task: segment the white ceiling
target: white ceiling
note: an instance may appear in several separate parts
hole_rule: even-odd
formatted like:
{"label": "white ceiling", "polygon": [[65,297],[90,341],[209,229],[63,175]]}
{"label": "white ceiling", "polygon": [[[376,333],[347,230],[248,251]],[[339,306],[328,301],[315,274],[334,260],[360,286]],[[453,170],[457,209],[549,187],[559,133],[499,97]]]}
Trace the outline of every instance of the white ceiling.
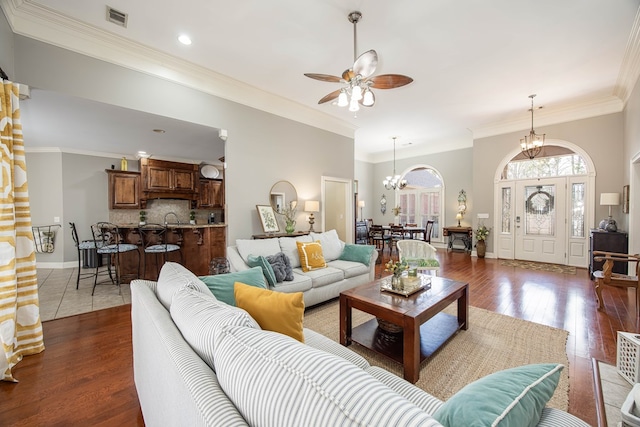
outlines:
{"label": "white ceiling", "polygon": [[[206,69],[209,77],[235,86],[235,91],[217,93],[221,96],[294,118],[297,111],[303,121],[345,133],[355,127],[356,157],[376,161],[388,160],[393,136],[398,136],[398,157],[471,146],[473,138],[520,130],[525,134],[530,124],[528,95],[536,93],[535,106],[544,105],[544,109],[536,112],[535,126],[620,111],[639,73],[637,16],[640,0],[431,0],[427,1],[337,0],[245,0],[233,2],[216,0],[184,0],[179,3],[167,0],[110,0],[109,6],[129,14],[128,28],[119,27],[105,20],[106,4],[98,1],[76,0],[0,0],[14,31],[106,60],[126,62],[128,57],[121,50],[116,55],[99,48],[98,38],[131,50],[131,68],[143,69],[140,53],[179,58],[167,67],[186,71],[174,79],[196,88],[196,75]],[[414,78],[412,85],[390,90],[376,90],[376,106],[361,110],[356,118],[346,109],[316,102],[327,93],[339,88],[339,84],[312,80],[302,75],[309,72],[339,75],[353,64],[353,28],[346,15],[356,9],[364,15],[358,26],[358,53],[374,48],[380,57],[376,74],[399,73]],[[176,38],[184,32],[194,40],[191,46],[181,45]],[[63,27],[73,28],[78,37],[62,37]],[[247,84],[241,90],[236,80]],[[207,86],[201,90],[216,92]]]}

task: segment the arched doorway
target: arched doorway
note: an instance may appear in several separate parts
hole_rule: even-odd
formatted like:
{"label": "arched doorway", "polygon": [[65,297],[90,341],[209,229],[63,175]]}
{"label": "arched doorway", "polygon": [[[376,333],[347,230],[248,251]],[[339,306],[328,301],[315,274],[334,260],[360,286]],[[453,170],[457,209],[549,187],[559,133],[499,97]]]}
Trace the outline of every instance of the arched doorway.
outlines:
{"label": "arched doorway", "polygon": [[495,199],[496,222],[494,226],[498,258],[544,262],[585,267],[588,262],[588,229],[593,220],[595,193],[595,169],[590,157],[579,147],[567,141],[553,140],[547,142],[541,155],[532,160],[525,157],[516,149],[504,158],[496,172]]}
{"label": "arched doorway", "polygon": [[432,242],[442,242],[442,231],[443,217],[442,202],[445,196],[445,186],[441,173],[430,165],[418,164],[411,167],[402,173],[402,179],[406,180],[407,184],[403,189],[396,192],[397,201],[395,205],[400,207],[398,222],[402,224],[415,223],[419,227],[425,227],[428,221],[434,221],[431,237]]}

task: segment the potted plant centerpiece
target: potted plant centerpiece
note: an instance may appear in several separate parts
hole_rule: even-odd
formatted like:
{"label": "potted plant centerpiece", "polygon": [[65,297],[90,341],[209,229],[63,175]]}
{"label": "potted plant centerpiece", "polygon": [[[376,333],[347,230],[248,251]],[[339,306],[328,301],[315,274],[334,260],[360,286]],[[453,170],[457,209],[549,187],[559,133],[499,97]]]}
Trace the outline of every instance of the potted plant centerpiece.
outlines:
{"label": "potted plant centerpiece", "polygon": [[486,239],[491,231],[483,224],[480,224],[476,231],[476,237],[477,241],[476,245],[477,255],[480,258],[484,258],[486,253]]}
{"label": "potted plant centerpiece", "polygon": [[146,225],[146,211],[142,210],[139,213],[139,225]]}
{"label": "potted plant centerpiece", "polygon": [[288,207],[281,209],[278,213],[284,217],[285,221],[285,231],[287,234],[291,234],[295,231],[296,219],[297,211],[295,203],[290,203]]}
{"label": "potted plant centerpiece", "polygon": [[190,220],[190,224],[195,225],[196,223],[196,214],[194,210],[191,210],[189,216]]}

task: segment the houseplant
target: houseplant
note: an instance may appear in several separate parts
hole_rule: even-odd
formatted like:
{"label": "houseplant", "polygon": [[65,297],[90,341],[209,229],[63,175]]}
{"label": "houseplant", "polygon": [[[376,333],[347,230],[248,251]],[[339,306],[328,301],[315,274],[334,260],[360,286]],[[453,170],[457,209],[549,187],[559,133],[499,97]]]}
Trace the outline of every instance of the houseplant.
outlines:
{"label": "houseplant", "polygon": [[142,210],[139,213],[139,224],[141,225],[145,225],[146,223],[146,211]]}
{"label": "houseplant", "polygon": [[476,245],[477,255],[480,258],[484,258],[486,253],[486,239],[491,231],[484,224],[480,224],[476,231],[476,237],[477,241]]}
{"label": "houseplant", "polygon": [[196,219],[196,214],[194,210],[191,210],[189,215],[190,223],[190,224],[194,225],[196,224],[195,217]]}
{"label": "houseplant", "polygon": [[288,208],[282,209],[280,213],[284,216],[285,222],[285,229],[286,233],[291,234],[295,231],[296,219],[296,214],[297,212],[296,207],[291,204]]}

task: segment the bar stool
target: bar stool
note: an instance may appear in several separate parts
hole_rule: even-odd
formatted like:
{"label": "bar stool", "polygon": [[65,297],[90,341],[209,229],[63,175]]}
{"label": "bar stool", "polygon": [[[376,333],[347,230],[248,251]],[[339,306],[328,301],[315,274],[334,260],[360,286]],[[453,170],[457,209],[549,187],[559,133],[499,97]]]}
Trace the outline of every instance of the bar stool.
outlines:
{"label": "bar stool", "polygon": [[[79,289],[79,280],[95,276],[96,273],[94,271],[81,273],[82,266],[81,262],[83,258],[82,253],[91,250],[97,250],[97,243],[101,245],[103,242],[97,242],[94,240],[87,240],[80,242],[79,239],[75,223],[71,222],[69,223],[71,230],[72,236],[78,255],[78,270],[76,282],[76,289]],[[85,264],[88,262],[85,258]]]}
{"label": "bar stool", "polygon": [[156,277],[158,276],[161,265],[159,261],[162,255],[162,263],[166,262],[168,254],[177,252],[179,255],[181,264],[183,264],[181,247],[177,244],[169,243],[167,241],[167,227],[160,224],[153,223],[149,223],[138,228],[142,241],[142,245],[144,250],[143,273],[143,277],[146,277],[147,254],[151,254],[155,255],[156,267]]}
{"label": "bar stool", "polygon": [[[139,276],[140,268],[140,255],[137,245],[126,243],[117,226],[108,222],[98,222],[92,226],[92,233],[97,246],[97,252],[99,255],[110,254],[110,261],[107,266],[112,283],[115,275],[115,283],[118,287],[119,294],[121,294],[121,273],[120,269],[121,263],[121,257],[123,254],[135,252],[138,258],[137,276]],[[96,268],[94,284],[92,295],[95,291],[96,286],[98,285],[99,265]],[[114,273],[112,276],[111,267],[112,263],[114,266]]]}

